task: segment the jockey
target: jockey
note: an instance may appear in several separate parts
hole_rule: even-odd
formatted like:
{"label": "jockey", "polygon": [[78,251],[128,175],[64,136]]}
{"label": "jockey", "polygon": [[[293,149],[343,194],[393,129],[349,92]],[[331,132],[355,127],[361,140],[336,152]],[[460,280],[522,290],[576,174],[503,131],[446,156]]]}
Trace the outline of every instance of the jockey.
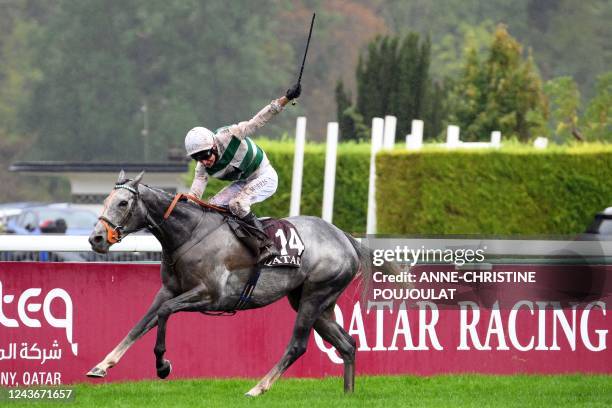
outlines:
{"label": "jockey", "polygon": [[[261,236],[265,237],[262,223],[250,210],[251,205],[263,201],[275,193],[278,183],[278,176],[262,149],[247,137],[266,124],[271,118],[282,110],[286,104],[300,96],[301,88],[299,82],[289,89],[284,96],[273,101],[249,120],[218,129],[215,133],[203,127],[195,127],[188,132],[185,138],[186,155],[196,161],[195,175],[190,191],[191,195],[201,198],[205,190],[210,176],[220,179],[234,181],[219,192],[210,200],[211,204],[228,207],[232,213],[243,221],[261,232]],[[258,264],[273,256],[278,254],[276,247],[269,239],[259,242]]]}

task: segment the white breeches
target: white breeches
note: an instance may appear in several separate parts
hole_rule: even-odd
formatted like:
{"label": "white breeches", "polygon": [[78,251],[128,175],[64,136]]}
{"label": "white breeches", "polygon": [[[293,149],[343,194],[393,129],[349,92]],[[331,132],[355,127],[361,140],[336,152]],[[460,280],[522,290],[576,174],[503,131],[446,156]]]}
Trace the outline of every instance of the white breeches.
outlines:
{"label": "white breeches", "polygon": [[236,181],[219,191],[215,196],[210,199],[211,204],[216,205],[229,206],[231,212],[235,215],[241,218],[247,215],[250,211],[250,206],[255,203],[261,202],[273,195],[278,187],[278,175],[272,166],[268,164],[265,168],[257,170],[249,179]]}

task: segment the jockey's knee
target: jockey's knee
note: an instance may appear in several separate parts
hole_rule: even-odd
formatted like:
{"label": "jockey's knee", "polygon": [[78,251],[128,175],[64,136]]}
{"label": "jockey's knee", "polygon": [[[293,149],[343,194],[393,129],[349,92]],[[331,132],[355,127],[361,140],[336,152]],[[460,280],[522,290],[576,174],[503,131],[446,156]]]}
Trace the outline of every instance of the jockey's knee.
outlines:
{"label": "jockey's knee", "polygon": [[246,200],[245,200],[238,197],[233,199],[229,203],[229,207],[231,212],[238,217],[241,218],[245,217],[250,211],[250,203]]}

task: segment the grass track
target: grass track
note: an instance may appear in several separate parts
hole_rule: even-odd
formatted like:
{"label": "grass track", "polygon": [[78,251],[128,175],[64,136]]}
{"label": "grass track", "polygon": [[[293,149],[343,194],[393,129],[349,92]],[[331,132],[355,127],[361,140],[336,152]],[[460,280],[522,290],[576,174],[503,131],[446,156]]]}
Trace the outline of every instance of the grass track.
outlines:
{"label": "grass track", "polygon": [[[529,375],[507,376],[463,375],[421,377],[411,376],[375,377],[359,376],[356,382],[356,393],[344,396],[340,378],[312,379],[282,379],[267,393],[257,398],[247,398],[243,394],[255,384],[255,380],[236,379],[226,380],[197,380],[151,381],[97,385],[82,384],[75,387],[76,401],[63,406],[72,407],[224,407],[308,407],[331,406],[335,408],[344,407],[383,407],[402,406],[429,407],[464,406],[485,407],[494,406],[539,407],[549,406],[560,407],[593,406],[612,407],[612,376],[590,375],[533,376]],[[11,403],[4,406],[18,406],[59,405],[56,403]]]}

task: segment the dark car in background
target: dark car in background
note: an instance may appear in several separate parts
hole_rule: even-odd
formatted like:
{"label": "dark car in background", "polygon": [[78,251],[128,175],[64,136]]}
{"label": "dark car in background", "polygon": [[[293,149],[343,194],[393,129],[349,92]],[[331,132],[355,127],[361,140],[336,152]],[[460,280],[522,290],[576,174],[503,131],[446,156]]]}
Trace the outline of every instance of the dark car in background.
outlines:
{"label": "dark car in background", "polygon": [[612,207],[609,207],[601,212],[596,214],[593,221],[586,230],[585,233],[581,234],[578,239],[581,240],[594,240],[605,241],[612,240]]}

